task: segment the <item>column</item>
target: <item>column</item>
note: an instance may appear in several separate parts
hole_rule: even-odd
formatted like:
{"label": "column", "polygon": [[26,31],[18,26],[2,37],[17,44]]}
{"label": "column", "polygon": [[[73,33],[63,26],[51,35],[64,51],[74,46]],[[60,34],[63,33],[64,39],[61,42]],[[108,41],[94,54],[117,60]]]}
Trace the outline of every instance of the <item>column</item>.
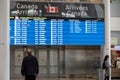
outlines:
{"label": "column", "polygon": [[[111,35],[110,22],[110,0],[102,0],[104,4],[105,10],[105,43],[104,47],[101,48],[102,52],[101,50],[102,53],[101,58],[102,56],[101,61],[102,63],[103,60],[105,55],[109,55],[110,59],[109,57],[109,61],[111,64],[111,51],[110,53],[111,49],[110,51],[111,43],[110,44]],[[110,70],[110,76],[111,74],[111,68]],[[111,75],[110,78],[109,80],[111,80]],[[104,73],[104,72],[103,71],[103,73]],[[104,74],[103,75],[104,77]]]}
{"label": "column", "polygon": [[9,6],[10,0],[0,0],[0,80],[10,80],[9,74],[10,76],[10,72],[9,68],[10,70],[10,66],[9,61],[10,63],[9,54],[10,56],[9,49],[9,11],[10,7]]}

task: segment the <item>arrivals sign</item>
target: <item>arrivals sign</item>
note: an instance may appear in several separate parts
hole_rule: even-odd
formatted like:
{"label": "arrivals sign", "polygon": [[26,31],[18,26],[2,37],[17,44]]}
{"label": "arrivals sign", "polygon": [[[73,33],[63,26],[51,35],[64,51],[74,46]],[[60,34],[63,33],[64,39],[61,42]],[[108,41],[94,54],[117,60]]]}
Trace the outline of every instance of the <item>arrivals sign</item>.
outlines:
{"label": "arrivals sign", "polygon": [[57,3],[53,2],[55,3],[51,2],[27,2],[11,1],[10,10],[10,15],[13,16],[26,16],[24,17],[29,16],[44,17],[53,17],[68,18],[104,18],[104,8],[103,4],[87,4],[83,3],[85,4],[81,3]]}

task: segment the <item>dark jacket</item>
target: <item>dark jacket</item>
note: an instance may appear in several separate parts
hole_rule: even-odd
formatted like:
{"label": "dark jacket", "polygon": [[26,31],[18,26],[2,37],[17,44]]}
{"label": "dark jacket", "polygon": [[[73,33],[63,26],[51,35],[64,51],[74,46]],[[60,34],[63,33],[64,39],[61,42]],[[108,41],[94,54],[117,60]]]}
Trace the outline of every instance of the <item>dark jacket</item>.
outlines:
{"label": "dark jacket", "polygon": [[29,56],[24,57],[23,62],[22,60],[21,73],[24,77],[24,75],[34,75],[38,74],[39,70],[39,66],[37,58],[35,57],[31,54],[27,55]]}

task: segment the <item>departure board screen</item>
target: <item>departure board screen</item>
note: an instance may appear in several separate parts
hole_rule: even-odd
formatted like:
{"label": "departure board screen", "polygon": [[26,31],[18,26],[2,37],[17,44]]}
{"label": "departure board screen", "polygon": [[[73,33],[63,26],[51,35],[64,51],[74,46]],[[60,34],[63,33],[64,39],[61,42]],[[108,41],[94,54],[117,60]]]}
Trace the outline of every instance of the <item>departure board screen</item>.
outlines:
{"label": "departure board screen", "polygon": [[[98,17],[91,16],[87,14],[81,15],[82,13],[82,11],[80,15],[76,14],[68,14],[69,12],[65,10],[59,12],[59,8],[54,6],[49,8],[46,6],[44,6],[48,3],[41,3],[47,10],[45,11],[41,9],[39,14],[37,14],[35,10],[32,10],[32,12],[28,10],[29,14],[28,13],[23,15],[22,13],[18,15],[15,11],[11,10],[10,25],[10,45],[104,45],[104,19],[102,16],[102,18],[97,15],[96,16]],[[19,6],[24,3],[22,2],[16,2],[17,6],[20,10],[21,9]],[[67,3],[63,4],[57,3],[58,4],[63,6],[63,7],[67,7],[70,4]],[[84,6],[82,6],[86,11],[89,7],[88,5],[87,8],[85,4],[85,8]],[[52,5],[54,3],[50,3],[49,6],[50,4]],[[82,5],[80,4],[75,4],[78,5]],[[73,11],[73,10],[69,10],[69,11]],[[77,11],[78,10],[74,10],[75,11],[73,12]],[[38,10],[37,8],[36,10]],[[18,11],[17,9],[16,11]],[[24,4],[25,6],[25,3]],[[35,7],[35,4],[34,5]]]}

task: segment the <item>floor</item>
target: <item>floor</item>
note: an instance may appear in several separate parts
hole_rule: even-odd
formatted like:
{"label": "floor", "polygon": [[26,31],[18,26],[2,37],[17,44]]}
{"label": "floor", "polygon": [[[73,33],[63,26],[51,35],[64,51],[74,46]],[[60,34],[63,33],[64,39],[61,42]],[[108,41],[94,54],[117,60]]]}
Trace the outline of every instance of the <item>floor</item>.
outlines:
{"label": "floor", "polygon": [[[96,80],[98,79],[86,78],[37,78],[37,80]],[[18,78],[20,79],[13,78],[15,79],[9,79],[12,80],[24,80],[24,78]],[[120,80],[120,79],[110,79],[113,80]]]}
{"label": "floor", "polygon": [[[37,78],[37,80],[97,80],[95,79],[89,79],[85,78],[87,79],[83,78]],[[25,80],[23,79],[9,79],[12,80]]]}

